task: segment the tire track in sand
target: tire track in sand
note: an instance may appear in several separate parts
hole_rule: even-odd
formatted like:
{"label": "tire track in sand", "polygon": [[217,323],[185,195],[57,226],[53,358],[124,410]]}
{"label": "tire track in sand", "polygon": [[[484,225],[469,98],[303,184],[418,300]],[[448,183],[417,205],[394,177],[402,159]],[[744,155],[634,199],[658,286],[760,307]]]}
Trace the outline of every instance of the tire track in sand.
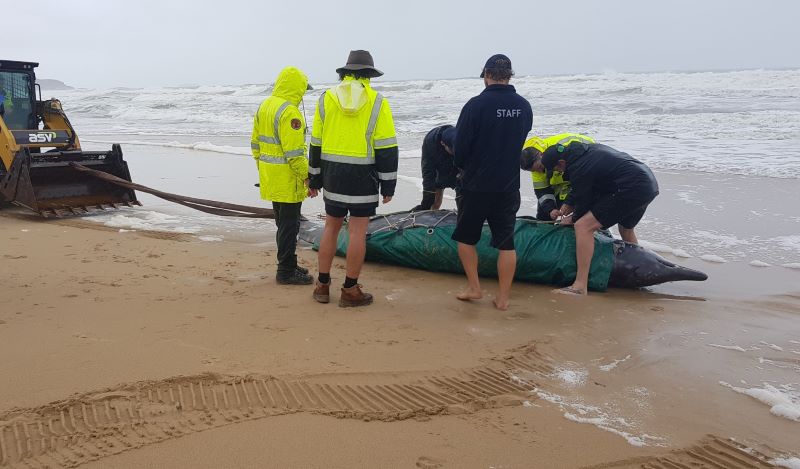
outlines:
{"label": "tire track in sand", "polygon": [[769,462],[771,458],[761,452],[748,448],[737,442],[712,435],[708,435],[706,438],[687,448],[677,450],[663,456],[636,458],[588,467],[584,469],[630,469],[634,468],[649,469],[751,469],[774,468],[778,467]]}
{"label": "tire track in sand", "polygon": [[[225,376],[210,374],[133,383],[84,394],[36,408],[10,410],[0,416],[0,467],[39,468],[75,467],[126,451],[192,433],[250,420],[301,412],[351,419],[392,421],[477,411],[486,408],[520,404],[538,384],[527,379],[522,381],[516,375],[537,376],[552,374],[550,360],[537,352],[534,345],[514,349],[511,354],[490,360],[482,367],[429,373],[365,373],[312,375],[297,379],[268,376]],[[695,445],[660,456],[636,458],[597,465],[586,469],[750,469],[773,468],[769,456],[728,439],[709,435]]]}
{"label": "tire track in sand", "polygon": [[364,420],[391,421],[476,411],[485,408],[520,404],[536,386],[533,382],[515,379],[516,372],[531,376],[552,371],[549,360],[537,352],[534,345],[514,349],[508,356],[488,360],[484,366],[468,369],[430,372],[329,374],[313,375],[300,378],[264,376],[225,376],[209,374],[127,384],[100,391],[86,393],[36,408],[14,409],[0,415],[0,468],[74,467],[109,456],[183,435],[249,420],[301,412]]}

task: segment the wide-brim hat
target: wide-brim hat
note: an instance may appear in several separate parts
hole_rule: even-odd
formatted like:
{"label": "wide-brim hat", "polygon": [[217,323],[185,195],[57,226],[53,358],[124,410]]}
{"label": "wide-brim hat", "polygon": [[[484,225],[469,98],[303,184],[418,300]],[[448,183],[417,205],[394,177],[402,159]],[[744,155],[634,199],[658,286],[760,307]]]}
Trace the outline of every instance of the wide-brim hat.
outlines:
{"label": "wide-brim hat", "polygon": [[383,72],[375,68],[373,59],[369,51],[363,50],[354,50],[349,53],[346,65],[336,69],[336,73],[342,73],[348,71],[367,71],[370,77],[378,77],[383,75]]}

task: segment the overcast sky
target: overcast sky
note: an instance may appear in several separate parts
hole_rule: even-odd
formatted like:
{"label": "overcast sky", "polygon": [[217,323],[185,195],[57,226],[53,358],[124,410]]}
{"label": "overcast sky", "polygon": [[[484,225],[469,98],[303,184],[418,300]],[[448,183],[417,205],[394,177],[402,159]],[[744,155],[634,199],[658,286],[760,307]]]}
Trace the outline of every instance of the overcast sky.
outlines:
{"label": "overcast sky", "polygon": [[800,15],[800,0],[620,0],[502,1],[432,0],[358,1],[286,0],[282,1],[204,0],[95,0],[4,1],[2,20],[5,38],[0,46],[0,58],[40,62],[39,77],[56,78],[78,87],[151,86],[163,85],[269,83],[284,65],[298,65],[315,82],[336,81],[335,68],[343,65],[350,49],[370,49],[386,80],[476,76],[488,56],[499,51],[508,54],[518,75],[642,71],[765,68],[800,68],[800,30],[796,23]]}

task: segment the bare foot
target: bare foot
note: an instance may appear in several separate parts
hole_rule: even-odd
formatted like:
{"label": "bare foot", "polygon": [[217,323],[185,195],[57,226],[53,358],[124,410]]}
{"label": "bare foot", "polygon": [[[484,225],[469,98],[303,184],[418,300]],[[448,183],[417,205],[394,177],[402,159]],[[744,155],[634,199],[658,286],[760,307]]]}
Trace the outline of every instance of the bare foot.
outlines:
{"label": "bare foot", "polygon": [[502,311],[506,311],[508,309],[509,305],[509,304],[508,300],[506,300],[500,301],[499,299],[495,298],[493,301],[495,308]]}
{"label": "bare foot", "polygon": [[480,290],[475,290],[468,288],[456,295],[456,298],[462,301],[467,301],[481,299],[483,295]]}
{"label": "bare foot", "polygon": [[583,289],[570,286],[562,288],[551,290],[552,293],[556,293],[561,294],[573,296],[586,296],[587,292]]}

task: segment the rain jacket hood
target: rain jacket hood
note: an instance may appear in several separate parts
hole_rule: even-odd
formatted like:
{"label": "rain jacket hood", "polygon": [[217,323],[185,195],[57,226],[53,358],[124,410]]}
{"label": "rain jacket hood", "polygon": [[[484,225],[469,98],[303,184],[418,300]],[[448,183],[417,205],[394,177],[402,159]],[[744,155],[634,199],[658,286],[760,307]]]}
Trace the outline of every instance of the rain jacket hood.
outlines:
{"label": "rain jacket hood", "polygon": [[308,84],[308,78],[302,71],[295,67],[286,67],[280,73],[275,83],[273,90],[272,95],[278,97],[285,99],[296,106],[300,104],[302,98],[306,91]]}
{"label": "rain jacket hood", "polygon": [[357,79],[351,76],[346,76],[333,90],[337,98],[337,102],[339,106],[345,114],[353,114],[357,113],[368,103],[369,99],[367,89],[370,85],[369,79],[365,78],[361,78]]}

